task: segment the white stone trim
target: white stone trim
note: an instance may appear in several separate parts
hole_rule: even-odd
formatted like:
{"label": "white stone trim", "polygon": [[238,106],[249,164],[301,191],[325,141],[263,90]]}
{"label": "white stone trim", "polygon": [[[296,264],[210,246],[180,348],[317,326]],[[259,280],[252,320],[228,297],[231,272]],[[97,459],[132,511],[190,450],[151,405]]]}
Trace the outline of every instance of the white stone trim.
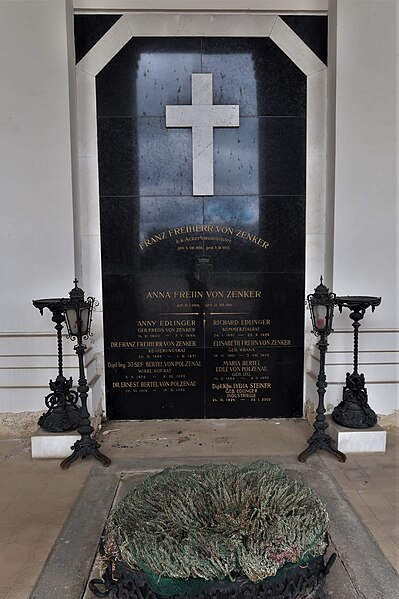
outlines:
{"label": "white stone trim", "polygon": [[[326,247],[325,227],[327,210],[326,183],[326,128],[327,106],[327,68],[298,36],[278,17],[265,14],[247,15],[240,26],[243,16],[238,14],[211,15],[207,14],[160,14],[150,12],[133,14],[126,12],[77,65],[78,154],[78,218],[81,225],[82,235],[77,249],[78,261],[81,265],[83,287],[91,290],[102,303],[101,277],[100,234],[98,183],[96,103],[95,77],[100,71],[134,35],[151,35],[167,37],[202,35],[213,36],[226,35],[226,31],[234,31],[236,35],[251,37],[271,37],[275,42],[308,77],[307,120],[307,187],[306,254],[305,281],[306,290],[316,285],[320,275],[326,271],[332,255],[332,248]],[[98,319],[96,330],[96,347],[100,352],[103,345],[102,322]],[[309,319],[305,319],[305,353],[312,344]],[[304,404],[308,395],[306,387],[309,377],[305,377]],[[90,223],[91,235],[87,235],[85,224]],[[91,190],[88,202],[85,194],[87,189]],[[98,404],[93,397],[94,409],[98,411]]]}
{"label": "white stone trim", "polygon": [[119,52],[128,41],[132,38],[133,34],[130,28],[126,16],[123,16],[107,31],[95,45],[78,63],[77,68],[78,69],[94,76],[98,74],[111,59],[114,56]]}
{"label": "white stone trim", "polygon": [[[247,3],[240,0],[168,0],[166,9],[165,6],[165,0],[151,0],[151,10],[162,10],[183,12],[196,10],[204,12],[223,11],[223,12],[236,11],[257,11],[263,12],[270,11],[281,14],[285,12],[303,13],[310,12],[315,13],[319,12],[326,13],[328,9],[328,0],[247,0]],[[119,0],[112,2],[109,0],[73,0],[73,7],[76,12],[82,11],[105,12],[115,12],[136,11],[141,10],[145,11],[149,10],[149,4],[148,0]]]}
{"label": "white stone trim", "polygon": [[307,76],[321,70],[326,69],[326,66],[313,52],[293,31],[281,18],[277,18],[272,31],[270,37],[303,73]]}
{"label": "white stone trim", "polygon": [[307,78],[307,92],[308,96],[307,115],[307,152],[308,156],[315,156],[326,157],[327,153],[327,137],[326,133],[327,129],[327,70],[324,64],[323,69],[311,73]]}
{"label": "white stone trim", "polygon": [[91,74],[86,73],[77,68],[76,73],[77,105],[77,151],[78,157],[91,157],[97,159],[97,123],[96,100],[96,84],[95,77]]}
{"label": "white stone trim", "polygon": [[168,14],[164,15],[151,13],[144,14],[130,13],[124,15],[128,21],[133,35],[142,37],[149,36],[169,36],[173,28],[173,36],[200,37],[204,36],[215,37],[269,37],[277,17],[276,15],[243,14],[230,20],[226,27],[226,20],[232,15],[218,14]]}

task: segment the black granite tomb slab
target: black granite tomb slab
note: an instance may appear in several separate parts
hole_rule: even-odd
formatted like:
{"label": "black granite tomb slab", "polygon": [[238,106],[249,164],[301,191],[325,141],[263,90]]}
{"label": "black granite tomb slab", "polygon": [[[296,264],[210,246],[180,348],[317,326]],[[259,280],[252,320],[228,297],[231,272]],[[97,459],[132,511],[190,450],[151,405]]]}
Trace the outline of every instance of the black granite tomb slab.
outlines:
{"label": "black granite tomb slab", "polygon": [[305,196],[238,196],[190,197],[109,197],[101,197],[102,261],[103,272],[127,274],[134,272],[180,272],[187,276],[192,273],[200,257],[207,257],[214,273],[255,271],[266,272],[302,272],[304,265],[305,235]]}
{"label": "black granite tomb slab", "polygon": [[259,348],[252,352],[241,350],[234,354],[225,347],[206,351],[206,369],[205,393],[206,401],[205,412],[207,418],[238,418],[242,417],[265,418],[293,418],[302,416],[303,355],[302,348],[283,347],[279,348],[275,347]]}
{"label": "black granite tomb slab", "polygon": [[131,116],[130,117],[152,116],[164,117],[166,104],[191,104],[191,73],[201,73],[201,38],[132,38],[121,50],[102,70],[96,78],[97,94],[97,113],[99,117]]}
{"label": "black granite tomb slab", "polygon": [[[99,161],[99,171],[101,196],[117,196],[136,195],[145,196],[192,195],[192,165],[191,130],[165,127],[165,119],[161,117],[119,118],[103,118],[98,119]],[[306,176],[306,119],[294,117],[242,117],[239,128],[217,128],[214,133],[214,195],[301,195],[305,194]]]}
{"label": "black granite tomb slab", "polygon": [[213,73],[214,104],[229,104],[240,103],[240,116],[291,116],[306,117],[306,77],[294,63],[290,60],[270,38],[204,38],[202,45],[202,72]]}
{"label": "black granite tomb slab", "polygon": [[[113,291],[104,297],[104,322],[108,331],[113,331],[107,337],[112,340],[136,339],[138,321],[149,320],[156,321],[173,316],[181,318],[189,317],[199,321],[206,319],[206,342],[200,330],[196,330],[196,347],[212,347],[212,320],[219,317],[252,319],[266,318],[270,320],[266,335],[271,338],[290,338],[290,346],[303,346],[303,313],[304,301],[296,302],[296,295],[304,294],[302,273],[274,273],[252,272],[240,273],[226,272],[213,275],[206,286],[197,280],[195,271],[189,274],[165,272],[145,273],[134,275],[104,275],[104,286]],[[164,336],[161,330],[150,338],[163,340]]]}
{"label": "black granite tomb slab", "polygon": [[[107,408],[110,418],[285,417],[302,415],[303,361],[306,173],[306,77],[270,39],[194,38],[162,39],[138,38],[130,40],[97,77],[99,169]],[[191,73],[213,74],[213,104],[238,104],[240,108],[240,127],[213,129],[214,196],[192,196],[192,133],[190,128],[166,128],[165,106],[191,103]]]}
{"label": "black granite tomb slab", "polygon": [[204,418],[204,386],[203,375],[204,363],[202,350],[192,350],[178,355],[174,352],[151,352],[144,348],[138,350],[132,349],[119,349],[109,348],[107,352],[106,373],[106,392],[108,400],[107,416],[112,419],[174,419],[178,413],[178,418]]}
{"label": "black granite tomb slab", "polygon": [[[159,417],[158,408],[162,407],[163,417],[172,417],[168,407],[177,405],[169,398],[170,394],[188,405],[193,401],[196,406],[203,397],[210,414],[219,413],[225,403],[226,417],[237,417],[242,407],[247,416],[267,415],[275,410],[275,415],[287,417],[300,414],[303,367],[303,306],[292,299],[303,294],[303,274],[243,273],[220,273],[204,284],[192,277],[192,286],[185,275],[159,272],[132,276],[104,276],[105,287],[114,290],[110,307],[104,297],[104,326],[113,333],[106,342],[106,379],[107,397],[116,411],[114,399],[122,394],[125,402],[130,402],[131,418],[149,417]],[[222,392],[211,395],[213,390]],[[205,394],[203,385],[205,372]]]}

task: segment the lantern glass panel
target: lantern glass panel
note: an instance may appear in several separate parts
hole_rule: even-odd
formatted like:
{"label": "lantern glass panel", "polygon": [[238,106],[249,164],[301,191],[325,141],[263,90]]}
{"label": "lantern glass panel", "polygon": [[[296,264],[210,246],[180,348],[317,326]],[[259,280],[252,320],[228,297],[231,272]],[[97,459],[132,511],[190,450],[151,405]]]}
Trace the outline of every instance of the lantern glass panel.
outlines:
{"label": "lantern glass panel", "polygon": [[68,330],[70,334],[74,336],[77,335],[79,323],[78,322],[78,313],[74,308],[70,308],[65,311]]}
{"label": "lantern glass panel", "polygon": [[315,324],[317,330],[323,331],[326,329],[327,323],[327,306],[323,305],[314,305],[313,308],[314,312]]}
{"label": "lantern glass panel", "polygon": [[91,310],[90,310],[89,306],[84,306],[80,311],[81,327],[81,331],[82,335],[88,335],[89,331],[90,319],[90,314]]}

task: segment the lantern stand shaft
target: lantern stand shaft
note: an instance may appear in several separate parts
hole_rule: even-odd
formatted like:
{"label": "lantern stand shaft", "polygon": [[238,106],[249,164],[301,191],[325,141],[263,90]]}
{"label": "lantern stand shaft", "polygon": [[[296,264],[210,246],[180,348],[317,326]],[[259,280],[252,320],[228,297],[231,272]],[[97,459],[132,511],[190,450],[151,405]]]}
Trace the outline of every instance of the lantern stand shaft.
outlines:
{"label": "lantern stand shaft", "polygon": [[359,331],[360,323],[358,320],[354,321],[352,325],[354,329],[353,351],[353,372],[354,374],[358,374],[358,358],[359,336]]}
{"label": "lantern stand shaft", "polygon": [[319,449],[324,449],[336,457],[341,462],[345,462],[346,458],[345,454],[339,451],[334,447],[335,443],[331,436],[325,432],[328,427],[325,415],[326,410],[324,404],[324,397],[327,386],[325,370],[325,355],[328,347],[327,336],[324,332],[320,332],[320,340],[316,344],[320,352],[320,364],[318,378],[316,384],[319,400],[316,412],[316,418],[313,424],[315,431],[308,440],[308,447],[298,455],[298,461],[305,462],[307,458]]}
{"label": "lantern stand shaft", "polygon": [[84,365],[84,355],[86,347],[82,342],[82,337],[78,335],[78,342],[74,349],[78,357],[79,365],[79,378],[77,390],[81,401],[80,418],[80,425],[77,431],[81,436],[81,439],[75,442],[71,448],[73,451],[71,455],[63,460],[59,466],[63,469],[68,469],[71,464],[80,457],[84,458],[88,455],[92,455],[102,463],[106,467],[111,464],[111,460],[99,451],[100,444],[90,436],[94,430],[90,423],[90,415],[87,408],[87,400],[89,388],[87,384],[87,380],[85,376]]}

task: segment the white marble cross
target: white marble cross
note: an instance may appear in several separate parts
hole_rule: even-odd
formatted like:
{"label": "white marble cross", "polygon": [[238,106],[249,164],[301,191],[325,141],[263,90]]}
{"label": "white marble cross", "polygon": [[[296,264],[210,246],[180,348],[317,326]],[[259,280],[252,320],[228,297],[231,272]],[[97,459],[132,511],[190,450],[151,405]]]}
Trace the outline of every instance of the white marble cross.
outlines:
{"label": "white marble cross", "polygon": [[177,127],[192,128],[193,191],[193,196],[213,195],[213,127],[239,127],[239,105],[213,105],[213,97],[212,74],[192,74],[192,105],[166,106],[166,127]]}

